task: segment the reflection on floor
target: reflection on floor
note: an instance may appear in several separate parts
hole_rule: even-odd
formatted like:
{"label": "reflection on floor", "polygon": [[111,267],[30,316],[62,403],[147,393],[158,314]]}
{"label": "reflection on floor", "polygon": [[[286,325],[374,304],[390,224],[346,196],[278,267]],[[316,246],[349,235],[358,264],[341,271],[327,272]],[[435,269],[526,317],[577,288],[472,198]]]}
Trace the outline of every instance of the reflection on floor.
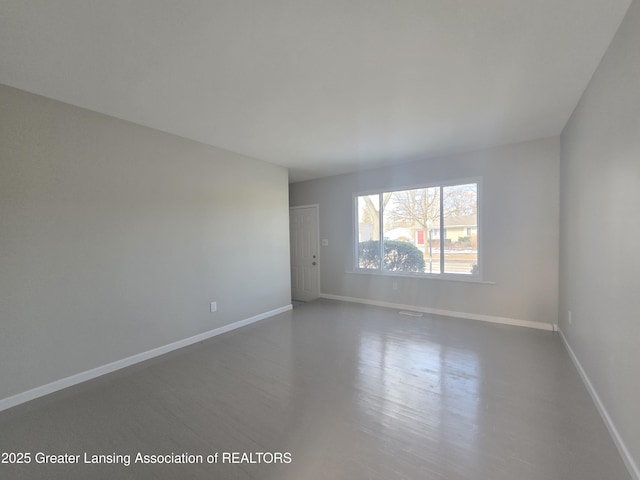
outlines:
{"label": "reflection on floor", "polygon": [[[99,478],[138,479],[359,479],[626,480],[630,478],[595,408],[556,333],[426,315],[421,318],[403,316],[394,310],[323,300],[298,305],[296,309],[236,331],[0,414],[0,451],[81,455],[79,464],[0,465],[0,477],[14,479],[76,479]],[[202,455],[203,463],[135,464],[136,453],[144,455],[190,454]],[[84,453],[121,459],[129,454],[132,464],[84,463]],[[222,452],[254,453],[234,463],[222,462]],[[292,463],[267,463],[277,452],[291,454]],[[219,452],[218,463],[208,465],[206,456]]]}

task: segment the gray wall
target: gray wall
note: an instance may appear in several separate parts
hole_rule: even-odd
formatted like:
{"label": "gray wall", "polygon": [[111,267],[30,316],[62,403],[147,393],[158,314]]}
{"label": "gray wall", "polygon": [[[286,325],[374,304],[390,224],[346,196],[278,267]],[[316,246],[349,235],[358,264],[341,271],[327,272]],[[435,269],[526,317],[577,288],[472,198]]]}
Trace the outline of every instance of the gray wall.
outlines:
{"label": "gray wall", "polygon": [[[561,137],[561,239],[560,326],[637,465],[640,460],[640,3],[634,1],[619,30]],[[568,323],[568,310],[572,312],[572,324]]]}
{"label": "gray wall", "polygon": [[[287,173],[286,169],[0,85],[0,399],[141,352],[290,304]],[[218,314],[209,313],[209,301],[218,300]]]}
{"label": "gray wall", "polygon": [[[507,146],[450,157],[296,183],[290,186],[290,205],[320,204],[320,237],[329,239],[329,247],[320,247],[321,293],[467,313],[496,316],[536,322],[557,324],[559,205],[559,137]],[[373,189],[411,186],[426,182],[443,181],[469,177],[482,177],[482,198],[481,203],[484,279],[496,284],[484,284],[439,280],[380,276],[348,273],[353,267],[353,220],[352,193]],[[392,289],[392,281],[398,281],[398,291]]]}

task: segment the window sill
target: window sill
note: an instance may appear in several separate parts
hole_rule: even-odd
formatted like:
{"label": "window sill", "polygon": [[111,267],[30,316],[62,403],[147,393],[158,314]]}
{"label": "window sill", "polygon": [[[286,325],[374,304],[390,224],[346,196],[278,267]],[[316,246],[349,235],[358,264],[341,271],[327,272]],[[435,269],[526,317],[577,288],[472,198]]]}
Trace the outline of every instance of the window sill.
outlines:
{"label": "window sill", "polygon": [[432,275],[424,274],[416,274],[392,272],[369,271],[363,270],[353,270],[351,271],[346,271],[345,274],[373,276],[383,277],[410,278],[420,280],[428,280],[447,281],[478,284],[491,285],[496,285],[496,282],[483,280],[476,277],[461,277],[460,275],[452,274],[436,274]]}

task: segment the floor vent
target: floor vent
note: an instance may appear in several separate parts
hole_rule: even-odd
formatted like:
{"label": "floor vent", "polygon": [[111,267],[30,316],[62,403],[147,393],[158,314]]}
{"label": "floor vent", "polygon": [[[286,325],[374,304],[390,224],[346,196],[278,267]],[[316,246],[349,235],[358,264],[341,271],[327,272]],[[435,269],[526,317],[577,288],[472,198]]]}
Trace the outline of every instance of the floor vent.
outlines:
{"label": "floor vent", "polygon": [[402,310],[404,311],[399,311],[399,314],[402,315],[416,317],[422,317],[423,315],[424,314],[420,312],[406,311]]}

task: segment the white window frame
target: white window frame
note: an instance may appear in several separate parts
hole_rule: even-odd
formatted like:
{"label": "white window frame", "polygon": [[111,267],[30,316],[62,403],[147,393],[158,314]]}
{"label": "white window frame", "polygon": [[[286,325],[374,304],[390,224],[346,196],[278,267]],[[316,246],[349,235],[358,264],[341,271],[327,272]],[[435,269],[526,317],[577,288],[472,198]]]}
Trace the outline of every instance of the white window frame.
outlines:
{"label": "white window frame", "polygon": [[[472,177],[451,180],[398,187],[376,189],[356,192],[352,193],[352,235],[353,273],[357,273],[380,276],[392,276],[450,280],[469,282],[483,282],[483,236],[484,229],[482,225],[482,177]],[[380,202],[383,194],[418,189],[440,187],[440,211],[442,216],[443,209],[442,205],[443,201],[442,190],[446,187],[476,183],[477,221],[476,227],[478,236],[477,243],[477,263],[478,267],[477,274],[443,273],[392,272],[384,271],[382,267],[383,249],[383,235],[384,231],[383,212],[379,204],[380,246],[380,266],[376,269],[359,268],[359,249],[358,198],[367,195],[379,195]],[[444,223],[441,217],[440,228],[440,235],[443,239]],[[441,255],[441,268],[444,261],[444,255]],[[425,231],[425,243],[427,233]]]}

